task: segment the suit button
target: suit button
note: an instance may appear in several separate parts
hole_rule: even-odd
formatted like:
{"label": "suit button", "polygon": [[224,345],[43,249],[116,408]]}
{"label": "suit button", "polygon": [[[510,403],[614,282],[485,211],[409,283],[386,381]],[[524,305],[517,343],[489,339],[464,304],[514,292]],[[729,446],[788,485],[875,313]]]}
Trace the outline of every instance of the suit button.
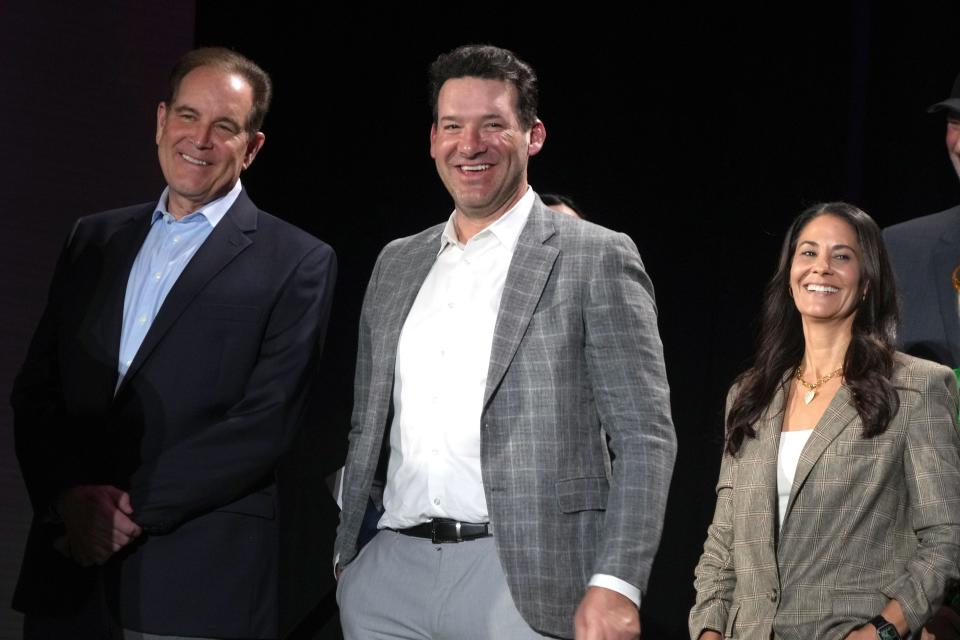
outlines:
{"label": "suit button", "polygon": [[775,587],[770,593],[770,601],[776,603],[778,600],[778,591]]}

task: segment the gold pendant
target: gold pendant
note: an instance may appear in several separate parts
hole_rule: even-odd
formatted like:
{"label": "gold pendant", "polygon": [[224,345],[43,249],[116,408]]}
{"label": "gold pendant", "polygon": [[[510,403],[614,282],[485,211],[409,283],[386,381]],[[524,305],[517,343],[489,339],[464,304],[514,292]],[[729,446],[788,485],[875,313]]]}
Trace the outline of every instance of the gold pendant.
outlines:
{"label": "gold pendant", "polygon": [[804,396],[804,400],[805,404],[809,405],[812,401],[816,395],[816,391],[814,390],[808,390]]}

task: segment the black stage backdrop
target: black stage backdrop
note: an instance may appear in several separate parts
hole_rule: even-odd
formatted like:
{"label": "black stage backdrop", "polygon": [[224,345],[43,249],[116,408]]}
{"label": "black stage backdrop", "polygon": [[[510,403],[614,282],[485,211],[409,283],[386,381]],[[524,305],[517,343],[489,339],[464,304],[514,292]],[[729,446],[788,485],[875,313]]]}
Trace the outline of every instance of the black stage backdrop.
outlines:
{"label": "black stage backdrop", "polygon": [[[472,41],[510,47],[537,69],[541,82],[541,115],[549,133],[544,151],[530,162],[530,181],[536,190],[571,194],[595,222],[627,233],[635,240],[656,287],[679,450],[661,548],[643,605],[645,638],[685,638],[686,613],[693,599],[692,574],[710,519],[722,437],[722,402],[729,383],[748,364],[763,287],[774,268],[783,232],[794,215],[813,202],[844,199],[863,207],[883,226],[954,205],[960,196],[956,177],[943,151],[943,117],[925,115],[926,106],[945,97],[960,66],[959,9],[939,2],[905,12],[860,2],[838,3],[824,13],[784,9],[759,12],[684,9],[543,14],[520,6],[396,11],[272,8],[199,0],[194,42],[231,46],[259,61],[276,79],[276,101],[264,127],[268,141],[244,182],[257,204],[332,243],[340,259],[340,279],[324,365],[322,394],[314,409],[314,431],[299,452],[317,458],[317,475],[327,474],[342,462],[349,416],[356,326],[363,289],[379,249],[390,239],[418,231],[447,217],[452,206],[428,155],[427,65],[438,53]],[[6,392],[42,303],[41,289],[72,218],[84,212],[156,197],[162,185],[152,157],[152,107],[162,94],[162,72],[136,77],[136,85],[107,98],[91,88],[119,62],[85,50],[116,53],[115,43],[89,38],[72,44],[48,43],[61,56],[85,55],[87,74],[45,96],[43,112],[14,111],[5,119],[9,129],[43,133],[56,126],[59,137],[5,136],[0,183],[6,193],[4,298],[8,299],[2,383]],[[125,23],[95,25],[127,43],[126,59],[163,70],[190,41],[153,11],[127,8]],[[50,62],[35,58],[36,45],[20,39],[8,54],[24,69],[5,83],[5,98],[23,97]],[[12,466],[8,410],[2,434],[4,508],[25,523],[27,504]],[[4,530],[0,597],[10,589],[25,529]],[[328,555],[334,513],[325,495],[309,507],[329,523],[317,536],[317,554]],[[326,575],[315,583],[291,582],[302,598],[319,598],[330,583]],[[333,608],[328,596],[312,622],[318,628]],[[66,34],[65,15],[48,16]],[[85,198],[88,187],[109,197]],[[124,28],[146,36],[138,42]]]}

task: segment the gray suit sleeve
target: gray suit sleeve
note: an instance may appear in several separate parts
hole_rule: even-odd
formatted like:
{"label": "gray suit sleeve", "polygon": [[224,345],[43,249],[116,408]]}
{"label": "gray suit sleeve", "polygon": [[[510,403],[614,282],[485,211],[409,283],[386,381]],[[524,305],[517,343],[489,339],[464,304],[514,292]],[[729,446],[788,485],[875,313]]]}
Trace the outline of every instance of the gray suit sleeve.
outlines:
{"label": "gray suit sleeve", "polygon": [[584,324],[586,361],[601,424],[610,438],[610,448],[615,456],[602,539],[593,573],[616,576],[644,591],[659,542],[676,450],[676,440],[670,412],[669,391],[658,329],[653,287],[632,241],[623,234],[605,237],[595,275],[585,285]]}

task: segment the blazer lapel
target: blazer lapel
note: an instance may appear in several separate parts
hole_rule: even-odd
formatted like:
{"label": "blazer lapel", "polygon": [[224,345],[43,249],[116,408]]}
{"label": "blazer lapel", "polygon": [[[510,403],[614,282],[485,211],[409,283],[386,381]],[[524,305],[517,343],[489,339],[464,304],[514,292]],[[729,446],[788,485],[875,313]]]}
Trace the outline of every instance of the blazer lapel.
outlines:
{"label": "blazer lapel", "polygon": [[849,390],[846,385],[842,385],[824,412],[801,453],[784,518],[784,524],[791,512],[797,496],[814,466],[827,448],[842,432],[849,423],[858,415]]}
{"label": "blazer lapel", "polygon": [[764,543],[774,554],[777,526],[778,495],[777,490],[777,472],[779,453],[779,445],[785,409],[786,398],[790,375],[788,371],[769,405],[756,427],[759,451],[758,455],[759,459],[757,483],[763,488],[764,509],[770,513],[767,527],[757,527],[756,535],[765,539]]}
{"label": "blazer lapel", "polygon": [[86,319],[87,329],[80,334],[91,337],[93,342],[85,347],[88,353],[101,354],[109,379],[96,384],[102,388],[106,405],[113,399],[118,374],[119,353],[124,303],[127,284],[132,265],[150,229],[150,217],[154,209],[152,202],[130,216],[111,237],[104,247],[103,264],[103,284],[90,307],[91,311]]}
{"label": "blazer lapel", "polygon": [[951,275],[954,269],[960,266],[960,228],[955,227],[943,235],[934,250],[933,261],[933,275],[939,303],[940,314],[944,327],[944,334],[948,342],[954,362],[960,362],[960,311],[958,311],[958,291],[952,286]]}
{"label": "blazer lapel", "polygon": [[544,244],[556,233],[556,228],[542,210],[543,206],[536,200],[526,224],[519,237],[507,275],[499,308],[492,345],[483,406],[487,405],[502,379],[517,350],[552,270],[559,251],[555,246]]}
{"label": "blazer lapel", "polygon": [[435,262],[440,249],[440,236],[444,225],[440,225],[424,236],[423,241],[411,248],[399,274],[396,290],[384,292],[394,300],[384,324],[384,331],[377,332],[382,353],[386,356],[383,362],[392,377],[400,331],[425,280]]}
{"label": "blazer lapel", "polygon": [[126,374],[117,395],[124,389],[171,327],[209,281],[225,267],[253,241],[246,235],[256,230],[257,210],[244,191],[197,251],[177,280],[162,304],[160,309]]}

